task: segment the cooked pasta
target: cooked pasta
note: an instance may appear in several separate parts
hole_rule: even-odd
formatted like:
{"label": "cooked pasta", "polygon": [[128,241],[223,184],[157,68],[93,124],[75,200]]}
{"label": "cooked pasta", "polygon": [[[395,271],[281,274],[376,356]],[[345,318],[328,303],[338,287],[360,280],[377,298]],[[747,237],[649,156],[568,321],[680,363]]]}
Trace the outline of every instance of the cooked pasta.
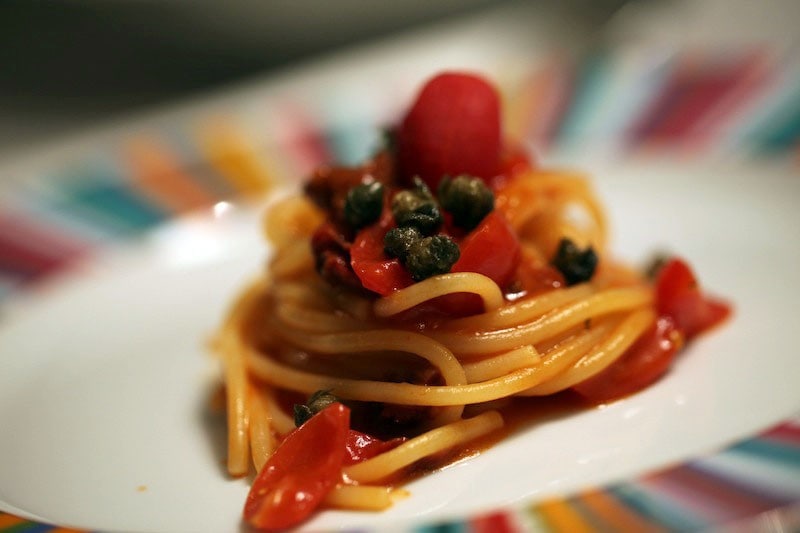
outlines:
{"label": "cooked pasta", "polygon": [[[587,179],[574,174],[540,169],[529,163],[500,172],[502,179],[489,181],[493,201],[477,218],[445,194],[456,187],[482,194],[488,188],[474,179],[440,183],[437,197],[421,181],[402,180],[403,148],[383,153],[358,169],[322,169],[303,193],[288,197],[272,207],[265,218],[265,232],[273,249],[267,269],[241,292],[220,329],[214,344],[223,364],[228,418],[228,470],[233,477],[248,474],[250,461],[259,472],[296,427],[290,405],[325,390],[352,411],[354,428],[383,438],[404,437],[375,456],[341,468],[336,481],[320,501],[322,505],[352,509],[383,509],[399,496],[408,468],[422,459],[460,450],[502,429],[504,404],[575,389],[595,399],[592,387],[611,372],[619,372],[618,361],[663,340],[671,357],[681,344],[686,331],[661,324],[665,314],[656,283],[616,263],[607,253],[607,224],[604,212]],[[394,256],[389,232],[401,226],[403,202],[411,206],[413,216],[449,205],[450,210],[429,237],[415,226],[398,236],[413,235]],[[459,257],[443,271],[415,273],[411,255],[421,245],[436,246],[422,251],[458,249]],[[366,222],[350,203],[354,188],[368,186],[356,192],[369,195],[380,189],[376,213]],[[648,384],[625,376],[619,395]],[[379,251],[364,260],[364,253],[377,242]],[[271,527],[271,522],[250,521],[256,526]],[[319,185],[328,196],[319,202]],[[497,264],[511,266],[499,274]],[[565,253],[569,264],[558,263]]]}

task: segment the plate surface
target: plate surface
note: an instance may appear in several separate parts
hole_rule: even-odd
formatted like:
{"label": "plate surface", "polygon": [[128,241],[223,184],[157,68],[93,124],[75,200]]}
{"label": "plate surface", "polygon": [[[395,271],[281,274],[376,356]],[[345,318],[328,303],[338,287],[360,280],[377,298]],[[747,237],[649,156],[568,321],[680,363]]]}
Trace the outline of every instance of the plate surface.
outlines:
{"label": "plate surface", "polygon": [[[203,347],[237,288],[262,266],[267,250],[258,233],[259,207],[219,204],[216,209],[172,221],[123,246],[101,253],[67,276],[10,302],[0,329],[3,370],[0,377],[0,508],[40,520],[100,530],[173,531],[236,531],[248,483],[228,480],[223,472],[223,429],[220,419],[210,414],[207,401],[217,382],[217,366]],[[720,448],[792,416],[800,405],[800,361],[792,333],[800,290],[799,252],[794,233],[800,224],[796,203],[800,186],[789,168],[765,168],[760,165],[673,165],[653,160],[601,163],[575,161],[575,166],[591,170],[612,221],[614,249],[619,256],[643,262],[652,251],[666,248],[688,257],[709,289],[735,302],[734,319],[689,347],[666,378],[640,394],[604,407],[547,417],[481,455],[409,485],[412,496],[381,514],[324,512],[307,525],[311,528],[376,528],[451,520],[499,507],[517,505],[616,481]]]}

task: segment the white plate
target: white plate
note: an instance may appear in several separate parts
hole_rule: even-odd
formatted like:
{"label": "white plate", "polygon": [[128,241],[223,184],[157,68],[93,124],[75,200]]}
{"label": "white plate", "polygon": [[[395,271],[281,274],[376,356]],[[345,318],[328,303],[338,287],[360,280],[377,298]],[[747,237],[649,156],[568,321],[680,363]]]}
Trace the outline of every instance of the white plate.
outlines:
{"label": "white plate", "polygon": [[[0,508],[33,519],[97,530],[174,531],[234,531],[240,528],[239,517],[248,486],[245,480],[232,481],[223,473],[223,429],[218,418],[208,415],[208,397],[218,378],[216,366],[203,346],[238,286],[261,267],[266,251],[258,233],[257,209],[236,208],[172,222],[138,241],[101,255],[74,274],[11,301],[0,323]],[[321,512],[307,528],[385,528],[459,518],[493,508],[528,502],[618,480],[710,451],[754,433],[795,413],[800,406],[800,362],[794,335],[800,298],[800,248],[798,244],[800,182],[790,168],[754,164],[703,165],[648,160],[623,163],[576,162],[576,166],[591,170],[612,220],[615,251],[621,256],[641,262],[653,251],[667,248],[688,257],[708,288],[731,299],[736,308],[733,320],[689,347],[666,378],[644,392],[608,406],[546,419],[480,455],[409,485],[411,496],[384,513]]]}

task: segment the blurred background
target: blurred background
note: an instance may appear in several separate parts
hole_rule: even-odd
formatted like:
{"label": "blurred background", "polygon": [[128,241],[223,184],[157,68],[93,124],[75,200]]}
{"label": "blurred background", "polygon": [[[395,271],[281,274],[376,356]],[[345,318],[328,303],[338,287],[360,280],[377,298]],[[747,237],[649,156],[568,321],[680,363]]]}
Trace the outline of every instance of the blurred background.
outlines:
{"label": "blurred background", "polygon": [[521,3],[508,0],[407,0],[400,2],[376,2],[369,0],[271,0],[164,2],[132,0],[113,1],[39,2],[12,0],[0,4],[0,154],[13,155],[13,151],[145,109],[287,69],[295,65],[342,50],[442,24],[484,15],[515,4],[536,19],[568,18],[571,23],[589,30],[600,27],[624,4],[624,0],[585,0],[576,2],[530,1],[530,11]]}
{"label": "blurred background", "polygon": [[396,121],[424,79],[443,69],[475,69],[493,80],[502,93],[505,131],[547,163],[598,169],[599,163],[655,156],[674,164],[683,160],[776,162],[784,175],[797,176],[800,163],[800,0],[410,0],[392,3],[369,0],[176,1],[118,0],[112,2],[6,0],[0,3],[0,298],[45,277],[104,245],[143,237],[173,217],[250,195],[257,199],[276,182],[297,182],[322,162],[358,163],[379,143],[380,128]]}
{"label": "blurred background", "polygon": [[495,29],[504,16],[516,22],[517,52],[529,53],[532,65],[543,49],[558,48],[589,54],[602,47],[613,47],[623,55],[634,44],[642,50],[660,50],[665,57],[679,48],[712,51],[716,59],[736,62],[744,49],[748,53],[758,47],[773,60],[794,60],[797,54],[800,2],[793,0],[576,0],[572,1],[538,0],[525,2],[509,0],[408,0],[401,2],[376,2],[368,0],[271,0],[166,2],[123,0],[111,2],[6,0],[0,4],[0,162],[75,133],[202,94],[209,94],[249,80],[263,79],[340,52],[415,34],[435,34],[438,28],[482,23]]}

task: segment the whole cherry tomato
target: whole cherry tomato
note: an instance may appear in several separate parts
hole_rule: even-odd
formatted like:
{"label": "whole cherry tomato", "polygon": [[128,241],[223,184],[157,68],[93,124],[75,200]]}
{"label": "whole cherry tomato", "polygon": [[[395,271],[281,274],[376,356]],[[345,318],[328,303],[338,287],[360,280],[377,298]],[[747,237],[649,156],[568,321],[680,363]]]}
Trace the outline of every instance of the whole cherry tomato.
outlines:
{"label": "whole cherry tomato", "polygon": [[399,127],[397,136],[398,158],[402,177],[407,183],[415,176],[420,176],[434,192],[445,174],[454,177],[460,174],[468,174],[488,180],[499,172],[502,143],[499,98],[494,87],[477,75],[454,72],[448,72],[433,77],[423,88]]}

